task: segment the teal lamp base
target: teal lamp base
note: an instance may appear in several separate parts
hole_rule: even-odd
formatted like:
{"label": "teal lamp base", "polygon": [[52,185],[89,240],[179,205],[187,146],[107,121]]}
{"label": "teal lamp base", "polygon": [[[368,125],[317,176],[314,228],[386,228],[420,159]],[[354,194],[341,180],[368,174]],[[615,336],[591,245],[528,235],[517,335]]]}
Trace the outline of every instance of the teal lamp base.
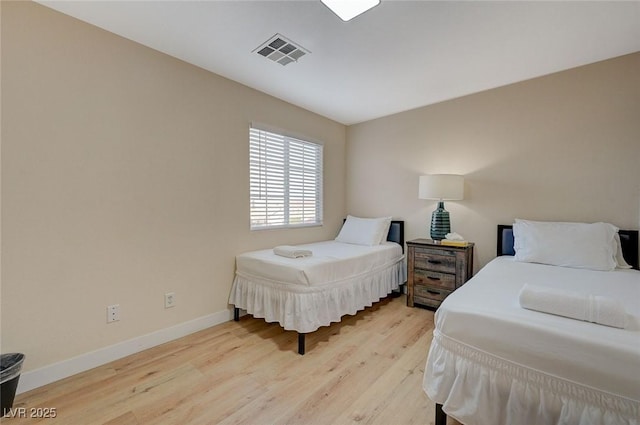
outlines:
{"label": "teal lamp base", "polygon": [[432,214],[430,233],[431,239],[438,241],[444,239],[447,233],[450,233],[450,221],[449,212],[444,209],[444,202],[440,201],[436,210]]}

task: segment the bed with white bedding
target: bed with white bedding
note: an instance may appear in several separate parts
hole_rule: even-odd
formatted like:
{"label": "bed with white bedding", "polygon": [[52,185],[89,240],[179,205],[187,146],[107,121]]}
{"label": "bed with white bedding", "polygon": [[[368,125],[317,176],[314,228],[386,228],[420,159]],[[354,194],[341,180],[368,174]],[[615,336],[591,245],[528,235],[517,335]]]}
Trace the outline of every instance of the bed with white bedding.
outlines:
{"label": "bed with white bedding", "polygon": [[[435,331],[425,370],[423,387],[428,396],[447,414],[468,425],[537,424],[640,424],[640,271],[630,269],[596,270],[580,267],[565,267],[516,260],[517,256],[502,256],[493,260],[462,287],[448,297],[436,312]],[[626,327],[618,328],[523,308],[519,296],[525,285],[543,288],[559,288],[573,294],[587,294],[614,301],[625,310]],[[624,232],[633,238],[624,244],[632,252],[629,263],[638,268],[638,232]],[[444,423],[445,417],[437,412],[436,423]],[[499,254],[506,252],[499,241]]]}
{"label": "bed with white bedding", "polygon": [[[236,273],[228,302],[234,306],[235,320],[239,319],[239,309],[245,310],[256,318],[262,318],[268,322],[278,322],[284,329],[298,332],[298,352],[304,354],[304,335],[335,322],[339,322],[345,314],[353,315],[399,289],[406,279],[406,269],[403,252],[404,236],[404,222],[388,219],[386,224],[378,229],[384,237],[374,235],[367,239],[368,226],[357,226],[352,223],[364,223],[359,219],[349,216],[336,240],[300,245],[295,247],[298,252],[308,252],[312,255],[291,258],[276,254],[273,249],[259,250],[236,256]],[[347,232],[353,229],[352,238]]]}

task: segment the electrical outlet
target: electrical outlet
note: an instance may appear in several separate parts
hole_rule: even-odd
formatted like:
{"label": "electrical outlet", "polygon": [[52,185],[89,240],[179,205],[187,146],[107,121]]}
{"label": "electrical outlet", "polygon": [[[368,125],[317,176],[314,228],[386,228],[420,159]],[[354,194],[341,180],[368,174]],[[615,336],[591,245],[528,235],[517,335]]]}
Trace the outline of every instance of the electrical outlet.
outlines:
{"label": "electrical outlet", "polygon": [[120,320],[120,308],[119,304],[115,304],[117,305],[111,305],[107,307],[107,323],[111,323]]}
{"label": "electrical outlet", "polygon": [[165,293],[165,308],[170,308],[175,306],[175,301],[176,303],[175,297],[175,293],[173,292],[168,292],[170,293]]}

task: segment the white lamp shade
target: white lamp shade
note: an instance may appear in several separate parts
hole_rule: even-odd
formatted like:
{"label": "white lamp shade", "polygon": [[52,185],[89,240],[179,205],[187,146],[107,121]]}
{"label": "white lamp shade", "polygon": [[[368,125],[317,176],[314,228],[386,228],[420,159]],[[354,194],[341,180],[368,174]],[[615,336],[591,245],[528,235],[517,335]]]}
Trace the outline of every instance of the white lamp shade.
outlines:
{"label": "white lamp shade", "polygon": [[420,176],[419,183],[419,199],[446,200],[462,200],[464,192],[464,177],[460,175],[446,174],[436,174],[434,175],[428,175]]}

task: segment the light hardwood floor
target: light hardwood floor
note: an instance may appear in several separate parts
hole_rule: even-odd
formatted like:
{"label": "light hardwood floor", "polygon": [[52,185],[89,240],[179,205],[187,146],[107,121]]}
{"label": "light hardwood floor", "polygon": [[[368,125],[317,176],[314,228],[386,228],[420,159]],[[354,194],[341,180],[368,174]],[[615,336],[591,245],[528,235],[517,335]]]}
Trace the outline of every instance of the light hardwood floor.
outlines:
{"label": "light hardwood floor", "polygon": [[346,316],[342,321],[307,335],[307,352],[303,357],[297,354],[297,334],[246,315],[240,321],[222,324],[17,396],[13,408],[55,408],[57,417],[53,419],[20,418],[2,419],[5,424],[167,424],[384,424],[433,424],[435,407],[422,391],[422,378],[433,329],[433,311],[406,307],[406,297],[384,299],[354,316]]}

